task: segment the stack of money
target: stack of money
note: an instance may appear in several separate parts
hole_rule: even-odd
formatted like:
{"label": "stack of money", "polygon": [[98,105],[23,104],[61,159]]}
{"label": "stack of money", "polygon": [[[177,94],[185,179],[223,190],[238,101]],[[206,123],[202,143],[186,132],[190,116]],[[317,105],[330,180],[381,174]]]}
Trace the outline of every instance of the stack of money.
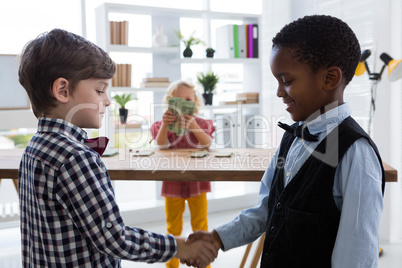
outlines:
{"label": "stack of money", "polygon": [[168,110],[171,111],[174,116],[176,116],[177,120],[174,124],[168,125],[168,131],[170,131],[176,133],[176,135],[181,136],[186,134],[187,133],[187,129],[185,128],[181,128],[178,122],[182,116],[183,118],[185,113],[186,114],[192,116],[193,116],[195,107],[195,103],[190,101],[185,101],[181,98],[179,98],[171,97],[168,101]]}

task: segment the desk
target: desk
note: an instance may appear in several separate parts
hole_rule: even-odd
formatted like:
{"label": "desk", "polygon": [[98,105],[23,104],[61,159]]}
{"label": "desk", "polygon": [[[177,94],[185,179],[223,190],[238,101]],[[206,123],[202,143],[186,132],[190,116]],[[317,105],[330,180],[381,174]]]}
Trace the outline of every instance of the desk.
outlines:
{"label": "desk", "polygon": [[[229,148],[231,149],[210,149],[207,156],[203,158],[191,158],[190,154],[195,149],[183,149],[155,150],[152,155],[144,157],[137,156],[136,152],[123,151],[125,153],[109,157],[102,157],[112,180],[161,180],[180,181],[184,180],[189,181],[260,181],[276,149]],[[18,179],[18,170],[21,157],[24,149],[6,149],[0,151],[0,179],[5,178]],[[397,182],[397,170],[384,163],[386,182]],[[223,152],[233,152],[233,156],[229,158],[218,158],[216,155]]]}
{"label": "desk", "polygon": [[[207,156],[202,158],[191,158],[190,155],[195,149],[182,149],[154,150],[153,154],[145,157],[139,156],[137,152],[124,151],[124,153],[109,157],[102,157],[112,180],[149,180],[206,181],[260,181],[276,149],[229,148],[231,149],[210,149]],[[17,189],[18,168],[23,149],[0,150],[0,178],[12,178]],[[397,182],[397,170],[391,167],[384,162],[385,176],[386,182]],[[251,267],[256,267],[262,251],[264,236],[259,239],[256,251],[252,259]],[[247,247],[240,267],[244,267],[248,255],[252,246],[252,242]],[[234,152],[231,158],[218,158],[216,155],[224,152]]]}

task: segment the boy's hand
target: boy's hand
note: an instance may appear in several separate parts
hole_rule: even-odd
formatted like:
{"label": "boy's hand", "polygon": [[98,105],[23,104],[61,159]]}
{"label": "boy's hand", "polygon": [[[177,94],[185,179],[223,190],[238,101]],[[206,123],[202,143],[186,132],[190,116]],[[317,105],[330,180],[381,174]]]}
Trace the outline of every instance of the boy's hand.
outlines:
{"label": "boy's hand", "polygon": [[213,243],[218,250],[221,248],[222,248],[223,244],[218,233],[214,230],[210,232],[204,231],[197,231],[192,234],[190,234],[186,240],[186,243],[192,243],[198,240],[201,240]]}
{"label": "boy's hand", "polygon": [[213,262],[216,257],[218,253],[218,249],[210,242],[202,240],[198,240],[191,243],[186,243],[185,238],[176,237],[177,244],[178,248],[175,257],[180,259],[182,263],[192,263],[189,265],[195,265],[198,267],[206,267],[209,263]]}
{"label": "boy's hand", "polygon": [[176,119],[176,115],[175,117],[172,112],[168,110],[163,114],[162,121],[163,123],[167,125],[171,125],[171,124],[175,123]]}
{"label": "boy's hand", "polygon": [[[214,247],[216,251],[216,256],[218,255],[218,251],[222,246],[222,242],[218,234],[214,229],[212,232],[202,231],[197,231],[192,234],[191,233],[187,239],[186,238],[186,243],[189,244],[195,243],[198,241],[202,241],[214,244]],[[188,259],[184,260],[181,260],[181,263],[189,266],[193,265],[197,265],[200,261],[199,259]]]}

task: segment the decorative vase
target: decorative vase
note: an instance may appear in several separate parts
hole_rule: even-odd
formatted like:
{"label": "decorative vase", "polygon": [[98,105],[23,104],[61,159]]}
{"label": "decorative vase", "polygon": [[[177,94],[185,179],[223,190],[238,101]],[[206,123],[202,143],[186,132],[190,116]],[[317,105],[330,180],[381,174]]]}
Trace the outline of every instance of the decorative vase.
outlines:
{"label": "decorative vase", "polygon": [[189,47],[185,47],[187,48],[183,51],[183,56],[186,57],[192,57],[193,53],[191,49]]}
{"label": "decorative vase", "polygon": [[204,99],[204,104],[207,105],[212,105],[213,99],[213,93],[203,93],[202,95]]}
{"label": "decorative vase", "polygon": [[153,46],[156,47],[166,47],[168,41],[168,37],[164,34],[163,33],[163,26],[157,26],[157,31],[155,35],[153,37]]}
{"label": "decorative vase", "polygon": [[128,113],[128,109],[124,108],[119,108],[119,115],[121,124],[125,124],[127,121]]}

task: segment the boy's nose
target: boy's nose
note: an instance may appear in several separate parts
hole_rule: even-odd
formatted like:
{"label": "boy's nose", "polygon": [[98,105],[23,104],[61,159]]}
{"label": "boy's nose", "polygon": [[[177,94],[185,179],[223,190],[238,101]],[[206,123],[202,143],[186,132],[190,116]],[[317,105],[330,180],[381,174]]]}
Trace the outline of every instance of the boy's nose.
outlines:
{"label": "boy's nose", "polygon": [[106,98],[104,102],[106,107],[110,106],[111,102],[109,97],[106,93],[105,96],[106,94]]}
{"label": "boy's nose", "polygon": [[280,97],[285,97],[286,95],[285,89],[284,91],[281,87],[282,86],[278,86],[276,95],[278,96],[276,97],[282,98]]}

